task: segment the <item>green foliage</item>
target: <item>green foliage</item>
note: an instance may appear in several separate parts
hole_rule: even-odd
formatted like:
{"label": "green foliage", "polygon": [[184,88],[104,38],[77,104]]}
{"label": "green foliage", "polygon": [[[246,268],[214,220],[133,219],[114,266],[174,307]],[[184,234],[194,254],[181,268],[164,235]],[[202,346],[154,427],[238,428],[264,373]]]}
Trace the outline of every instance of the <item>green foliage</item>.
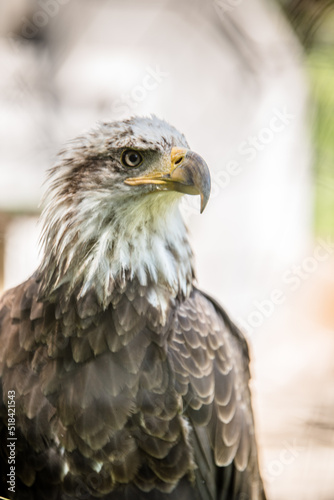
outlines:
{"label": "green foliage", "polygon": [[320,48],[314,48],[310,53],[308,57],[308,64],[310,73],[315,110],[314,124],[315,166],[315,230],[317,235],[325,235],[329,234],[334,235],[334,47],[330,45],[329,46]]}

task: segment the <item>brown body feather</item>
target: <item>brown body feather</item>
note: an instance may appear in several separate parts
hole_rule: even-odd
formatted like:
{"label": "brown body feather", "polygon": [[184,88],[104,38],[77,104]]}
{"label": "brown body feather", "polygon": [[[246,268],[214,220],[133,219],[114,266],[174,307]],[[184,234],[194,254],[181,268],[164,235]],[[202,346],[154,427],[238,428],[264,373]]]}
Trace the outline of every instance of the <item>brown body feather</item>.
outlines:
{"label": "brown body feather", "polygon": [[[38,301],[38,280],[32,279],[5,294],[1,302],[0,319],[1,367],[3,398],[1,409],[2,425],[6,425],[6,393],[15,390],[17,442],[17,494],[13,498],[57,498],[153,499],[157,498],[214,500],[223,498],[264,499],[259,475],[248,384],[249,378],[247,354],[240,335],[207,298],[196,289],[184,301],[170,300],[166,321],[161,321],[161,313],[146,300],[149,286],[144,295],[138,283],[131,282],[121,291],[116,289],[106,310],[98,310],[93,291],[79,302],[73,299],[61,310],[61,297],[54,303]],[[5,465],[1,470],[6,471],[6,446],[2,450]],[[9,496],[5,487],[0,494]]]}

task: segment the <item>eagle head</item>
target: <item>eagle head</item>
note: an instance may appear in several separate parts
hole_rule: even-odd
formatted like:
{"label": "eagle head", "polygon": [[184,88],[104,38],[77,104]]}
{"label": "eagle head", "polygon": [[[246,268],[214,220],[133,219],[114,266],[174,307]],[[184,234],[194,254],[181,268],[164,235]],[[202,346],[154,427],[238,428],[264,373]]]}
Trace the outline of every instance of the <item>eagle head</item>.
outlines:
{"label": "eagle head", "polygon": [[43,231],[42,242],[44,249],[42,262],[39,269],[42,296],[50,296],[60,288],[65,289],[67,294],[82,296],[93,287],[102,305],[107,306],[108,298],[116,283],[135,278],[144,286],[151,282],[167,287],[176,295],[180,293],[187,296],[193,280],[192,254],[178,206],[182,194],[201,195],[201,213],[207,204],[210,193],[210,175],[207,165],[199,155],[191,151],[183,134],[167,123],[154,116],[150,118],[135,117],[122,121],[98,123],[96,127],[72,141],[59,153],[57,163],[50,169],[45,208],[42,215]]}

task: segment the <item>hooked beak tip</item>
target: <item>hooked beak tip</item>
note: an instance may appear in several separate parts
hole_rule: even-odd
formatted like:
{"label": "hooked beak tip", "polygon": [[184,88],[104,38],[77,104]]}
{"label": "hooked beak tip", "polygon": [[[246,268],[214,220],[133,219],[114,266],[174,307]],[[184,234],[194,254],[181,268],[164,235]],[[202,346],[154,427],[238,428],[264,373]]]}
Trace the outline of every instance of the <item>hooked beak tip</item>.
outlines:
{"label": "hooked beak tip", "polygon": [[186,151],[182,159],[171,172],[170,178],[177,184],[177,189],[182,192],[193,195],[200,195],[201,203],[200,213],[202,214],[209,200],[211,188],[211,179],[210,172],[206,163],[200,155],[192,151]]}

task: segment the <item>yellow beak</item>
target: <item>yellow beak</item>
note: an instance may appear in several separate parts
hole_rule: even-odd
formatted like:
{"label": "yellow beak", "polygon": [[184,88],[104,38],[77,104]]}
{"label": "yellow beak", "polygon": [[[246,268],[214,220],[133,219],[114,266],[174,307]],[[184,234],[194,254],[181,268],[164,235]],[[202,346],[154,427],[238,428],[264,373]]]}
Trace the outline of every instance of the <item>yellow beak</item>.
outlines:
{"label": "yellow beak", "polygon": [[200,195],[201,199],[201,208],[200,212],[202,213],[209,199],[211,187],[211,182],[210,173],[207,165],[203,159],[198,154],[184,148],[173,147],[171,151],[171,165],[169,173],[160,172],[139,177],[134,177],[124,180],[125,184],[134,186],[151,184],[156,186],[157,190],[174,191],[192,195]]}

